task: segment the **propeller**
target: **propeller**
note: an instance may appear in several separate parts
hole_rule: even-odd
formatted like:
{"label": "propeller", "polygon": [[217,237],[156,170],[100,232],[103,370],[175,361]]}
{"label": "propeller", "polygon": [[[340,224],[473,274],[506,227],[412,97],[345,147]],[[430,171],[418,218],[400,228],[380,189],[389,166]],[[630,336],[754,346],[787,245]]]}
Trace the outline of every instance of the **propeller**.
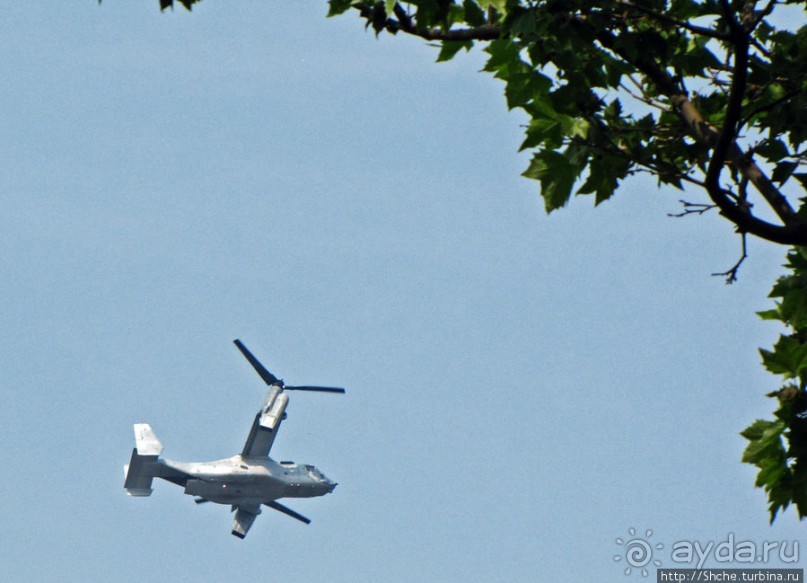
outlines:
{"label": "propeller", "polygon": [[275,385],[283,386],[283,382],[266,369],[254,356],[239,339],[237,339],[233,342],[268,386]]}
{"label": "propeller", "polygon": [[264,504],[269,507],[285,514],[302,522],[306,524],[310,524],[311,520],[304,516],[279,503],[275,501],[271,501]]}
{"label": "propeller", "polygon": [[271,386],[275,385],[287,390],[309,391],[314,392],[345,393],[345,389],[336,387],[309,386],[307,385],[299,386],[285,385],[282,379],[276,377],[262,365],[240,340],[237,339],[233,342],[267,385]]}
{"label": "propeller", "polygon": [[343,394],[346,392],[344,388],[334,387],[310,386],[284,386],[285,390],[312,391],[310,392],[321,392],[338,393]]}

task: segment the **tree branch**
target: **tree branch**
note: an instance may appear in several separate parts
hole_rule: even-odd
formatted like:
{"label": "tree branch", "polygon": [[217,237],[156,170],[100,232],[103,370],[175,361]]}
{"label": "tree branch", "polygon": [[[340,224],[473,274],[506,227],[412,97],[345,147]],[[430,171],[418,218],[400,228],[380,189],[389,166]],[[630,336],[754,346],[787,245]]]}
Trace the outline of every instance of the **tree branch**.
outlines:
{"label": "tree branch", "polygon": [[728,0],[721,0],[723,11],[731,32],[731,41],[734,46],[733,53],[733,63],[734,73],[729,93],[723,127],[717,138],[706,173],[706,188],[710,197],[720,208],[723,214],[742,211],[727,198],[719,184],[719,180],[723,167],[726,163],[730,145],[734,144],[746,89],[749,45],[747,37],[742,27],[733,16]]}
{"label": "tree branch", "polygon": [[[695,137],[713,151],[707,175],[707,191],[723,216],[735,224],[741,233],[750,233],[773,242],[789,245],[807,245],[807,223],[800,219],[788,201],[762,170],[736,143],[736,135],[745,92],[750,34],[734,17],[728,0],[720,0],[729,25],[729,35],[723,35],[713,30],[690,25],[645,9],[624,0],[609,0],[612,4],[629,7],[672,26],[681,26],[691,32],[730,42],[735,45],[735,62],[726,121],[722,132],[708,123],[690,99],[684,87],[662,66],[652,60],[647,54],[631,55],[620,47],[614,32],[606,29],[595,31],[594,36],[600,45],[640,71],[671,104]],[[491,21],[479,26],[459,29],[423,28],[417,26],[413,17],[399,4],[395,4],[392,18],[369,3],[356,5],[364,18],[377,29],[395,34],[399,31],[431,41],[488,41],[501,38],[505,32],[502,26]],[[773,210],[783,224],[776,224],[760,219],[752,214],[749,205],[738,205],[719,184],[720,170],[727,163],[749,180]],[[584,19],[571,14],[567,26],[586,26]],[[749,23],[755,27],[759,20],[753,20]]]}
{"label": "tree branch", "polygon": [[763,10],[759,11],[752,20],[746,24],[746,29],[749,33],[753,32],[760,23],[768,16],[772,13],[774,8],[777,3],[777,0],[769,0],[769,1]]}
{"label": "tree branch", "polygon": [[[401,32],[422,38],[426,40],[443,41],[494,40],[500,38],[502,30],[499,25],[488,23],[475,27],[445,30],[437,28],[420,28],[415,25],[411,16],[397,2],[393,10],[397,20],[389,17],[381,24],[382,28],[393,34]],[[361,16],[372,22],[376,10],[372,4],[359,4],[355,6],[360,12]]]}
{"label": "tree branch", "polygon": [[685,21],[682,21],[654,11],[640,5],[624,0],[611,0],[611,3],[619,7],[624,7],[635,10],[647,16],[664,24],[685,29],[695,34],[712,38],[717,40],[728,41],[729,39],[728,35],[720,33],[716,30],[691,24]]}
{"label": "tree branch", "polygon": [[[718,185],[709,192],[725,217],[735,224],[741,232],[748,232],[772,242],[790,245],[807,245],[807,225],[798,218],[794,210],[787,200],[764,173],[742,150],[736,143],[732,131],[731,140],[725,146],[726,150],[721,156],[721,165],[727,161],[748,178],[781,220],[784,225],[777,225],[760,219],[748,212],[747,208],[741,208],[731,202]],[[721,133],[705,120],[685,92],[680,89],[668,72],[642,55],[634,59],[619,47],[613,32],[604,30],[597,33],[596,38],[600,44],[640,70],[656,87],[658,91],[669,99],[683,120],[701,142],[712,148],[719,142]],[[743,89],[745,83],[743,74]],[[735,79],[737,74],[735,65]]]}
{"label": "tree branch", "polygon": [[743,117],[740,122],[741,126],[746,124],[753,116],[773,109],[782,103],[791,99],[802,93],[802,89],[798,89],[787,93],[781,97],[765,105],[757,107]]}

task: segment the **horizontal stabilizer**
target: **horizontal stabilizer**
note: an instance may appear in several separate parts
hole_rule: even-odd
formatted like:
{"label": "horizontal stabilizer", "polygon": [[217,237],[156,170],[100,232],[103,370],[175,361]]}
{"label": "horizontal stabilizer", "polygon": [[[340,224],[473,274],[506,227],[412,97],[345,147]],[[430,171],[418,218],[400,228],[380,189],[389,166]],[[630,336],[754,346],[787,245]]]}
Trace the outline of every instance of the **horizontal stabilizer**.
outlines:
{"label": "horizontal stabilizer", "polygon": [[163,450],[163,446],[149,425],[144,423],[134,424],[134,432],[135,436],[137,453],[141,456],[159,456]]}
{"label": "horizontal stabilizer", "polygon": [[157,456],[140,456],[136,447],[132,452],[130,463],[124,468],[125,476],[125,482],[124,487],[128,495],[133,496],[150,496],[152,492],[152,482],[154,475],[154,465],[156,464]]}

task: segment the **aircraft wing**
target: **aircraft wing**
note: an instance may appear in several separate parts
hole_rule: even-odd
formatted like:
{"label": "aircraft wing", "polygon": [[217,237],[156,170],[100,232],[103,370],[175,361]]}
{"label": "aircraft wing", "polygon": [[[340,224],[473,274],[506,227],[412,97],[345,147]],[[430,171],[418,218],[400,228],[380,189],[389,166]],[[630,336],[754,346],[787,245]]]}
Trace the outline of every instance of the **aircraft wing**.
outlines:
{"label": "aircraft wing", "polygon": [[278,385],[272,385],[260,410],[256,416],[242,452],[242,457],[267,457],[283,420],[286,416],[285,411],[288,401],[288,397],[283,391],[283,387]]}

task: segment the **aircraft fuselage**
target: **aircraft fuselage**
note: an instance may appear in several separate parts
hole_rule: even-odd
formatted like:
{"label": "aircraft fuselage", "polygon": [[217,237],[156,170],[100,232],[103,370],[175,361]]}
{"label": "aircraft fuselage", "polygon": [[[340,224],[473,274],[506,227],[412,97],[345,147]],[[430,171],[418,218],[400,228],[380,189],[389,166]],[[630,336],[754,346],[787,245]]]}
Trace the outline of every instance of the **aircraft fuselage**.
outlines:
{"label": "aircraft fuselage", "polygon": [[237,455],[230,458],[209,462],[181,462],[170,460],[159,460],[163,468],[162,477],[169,478],[172,473],[181,474],[184,478],[185,493],[209,501],[222,504],[262,504],[285,497],[307,498],[320,496],[332,492],[337,484],[327,478],[313,465],[288,462],[277,462],[269,458],[247,458]]}

